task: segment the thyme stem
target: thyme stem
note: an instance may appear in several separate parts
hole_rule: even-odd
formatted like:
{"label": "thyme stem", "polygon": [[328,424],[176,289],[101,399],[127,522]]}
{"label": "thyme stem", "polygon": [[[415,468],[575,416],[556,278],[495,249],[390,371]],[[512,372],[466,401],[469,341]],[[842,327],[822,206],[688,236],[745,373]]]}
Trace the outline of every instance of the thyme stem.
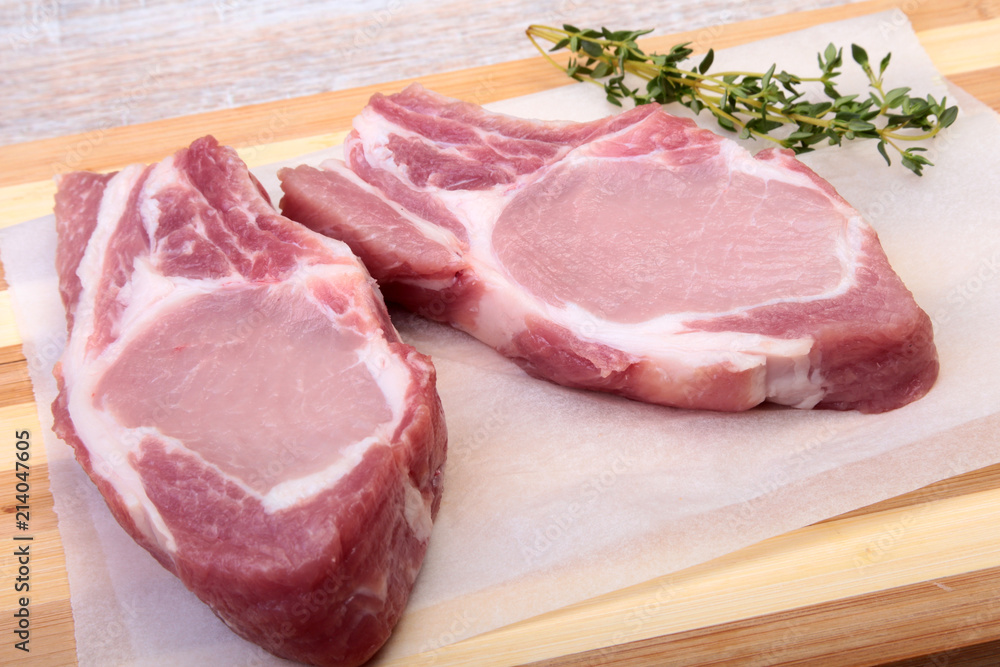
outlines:
{"label": "thyme stem", "polygon": [[[929,95],[925,98],[911,97],[908,88],[884,89],[883,76],[892,54],[886,54],[875,73],[863,48],[852,44],[851,55],[867,76],[870,89],[866,98],[858,94],[842,95],[833,84],[843,65],[843,51],[830,44],[818,56],[820,76],[802,77],[783,71],[775,73],[775,65],[764,73],[738,70],[708,73],[715,55],[711,48],[696,67],[690,69],[680,66],[693,52],[686,43],[674,45],[666,54],[645,53],[635,41],[652,30],[624,31],[582,30],[568,24],[560,28],[532,24],[525,33],[543,57],[574,79],[602,86],[609,101],[619,106],[626,98],[637,104],[678,102],[698,113],[705,109],[715,116],[720,126],[741,136],[767,139],[800,154],[814,150],[816,144],[842,145],[845,140],[876,139],[879,153],[891,165],[886,145],[900,155],[903,166],[921,176],[923,167],[933,164],[919,152],[926,150],[918,146],[903,148],[899,143],[928,140],[956,121],[958,109]],[[808,102],[796,86],[806,82],[821,83],[828,101]],[[625,78],[628,73],[646,81],[645,90],[630,88]],[[565,49],[572,54],[566,65],[559,64],[550,53]],[[555,45],[547,51],[537,40],[543,40]],[[782,128],[789,128],[777,136],[771,134]]]}

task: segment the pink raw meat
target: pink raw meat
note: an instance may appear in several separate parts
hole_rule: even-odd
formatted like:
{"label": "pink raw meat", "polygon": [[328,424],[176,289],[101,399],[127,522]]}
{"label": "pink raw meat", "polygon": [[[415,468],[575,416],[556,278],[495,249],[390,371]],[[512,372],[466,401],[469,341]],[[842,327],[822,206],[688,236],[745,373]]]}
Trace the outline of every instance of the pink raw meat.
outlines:
{"label": "pink raw meat", "polygon": [[936,378],[938,365],[930,321],[891,268],[872,227],[823,180],[785,151],[766,150],[753,156],[737,144],[651,105],[589,123],[530,121],[498,114],[412,86],[392,96],[376,95],[357,118],[344,146],[346,160],[282,170],[282,213],[315,230],[348,243],[380,283],[386,298],[470,333],[520,364],[528,373],[568,386],[607,391],[658,404],[731,411],[747,409],[766,401],[803,408],[820,407],[878,412],[897,408],[926,394]]}
{"label": "pink raw meat", "polygon": [[321,665],[357,665],[368,659],[385,641],[403,609],[426,550],[440,495],[447,436],[431,361],[400,341],[371,278],[346,245],[316,234],[278,215],[234,152],[207,136],[157,165],[133,165],[111,176],[77,172],[61,177],[56,198],[58,272],[70,327],[66,351],[55,371],[61,391],[53,406],[56,432],[71,446],[122,527],[238,634],[283,657]]}

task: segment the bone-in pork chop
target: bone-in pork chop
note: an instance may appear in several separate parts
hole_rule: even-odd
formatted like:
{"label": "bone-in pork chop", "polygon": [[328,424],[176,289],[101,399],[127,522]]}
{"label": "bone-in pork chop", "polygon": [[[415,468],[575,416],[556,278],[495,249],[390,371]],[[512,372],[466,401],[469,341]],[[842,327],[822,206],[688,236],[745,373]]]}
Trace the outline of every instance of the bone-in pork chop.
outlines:
{"label": "bone-in pork chop", "polygon": [[890,266],[872,227],[826,182],[784,150],[766,150],[753,156],[737,144],[651,105],[589,123],[543,122],[511,118],[413,86],[391,96],[376,95],[358,117],[344,147],[346,163],[335,160],[281,171],[284,215],[348,244],[362,258],[386,296],[426,316],[453,324],[518,362],[529,373],[568,386],[607,391],[665,405],[740,411],[766,401],[807,409],[815,406],[878,412],[899,407],[925,394],[936,378],[938,366],[930,322]]}
{"label": "bone-in pork chop", "polygon": [[384,642],[403,609],[425,552],[440,496],[447,435],[430,360],[400,341],[371,277],[345,244],[320,236],[277,214],[235,153],[207,136],[157,165],[133,165],[111,176],[76,172],[60,178],[56,204],[60,286],[69,319],[69,343],[56,373],[61,391],[53,406],[56,432],[70,444],[122,527],[238,634],[281,656],[320,665],[357,665],[372,655]]}

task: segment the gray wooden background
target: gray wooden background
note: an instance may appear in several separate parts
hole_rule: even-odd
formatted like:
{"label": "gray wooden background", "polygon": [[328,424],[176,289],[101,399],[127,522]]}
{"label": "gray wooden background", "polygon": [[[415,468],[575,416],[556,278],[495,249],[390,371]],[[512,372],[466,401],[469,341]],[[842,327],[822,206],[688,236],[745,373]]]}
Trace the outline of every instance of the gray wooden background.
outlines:
{"label": "gray wooden background", "polygon": [[653,28],[660,34],[845,3],[850,0],[771,0],[730,2],[698,0],[628,2],[569,0],[495,0],[491,2],[407,0],[211,0],[0,0],[0,145],[334,90],[528,57],[536,53],[522,32],[530,23],[573,24],[580,27]]}

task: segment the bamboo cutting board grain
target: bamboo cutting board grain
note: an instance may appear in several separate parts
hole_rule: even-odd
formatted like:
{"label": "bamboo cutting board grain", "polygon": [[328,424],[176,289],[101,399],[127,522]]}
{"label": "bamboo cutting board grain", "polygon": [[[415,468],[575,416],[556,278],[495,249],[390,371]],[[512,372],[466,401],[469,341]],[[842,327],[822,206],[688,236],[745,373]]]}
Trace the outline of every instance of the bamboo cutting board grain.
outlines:
{"label": "bamboo cutting board grain", "polygon": [[[1000,465],[979,470],[771,539],[697,567],[546,614],[405,661],[409,665],[486,665],[490,664],[611,665],[999,665],[1000,654]],[[405,81],[4,147],[0,152],[0,225],[7,227],[51,212],[52,175],[67,167],[106,170],[139,161],[155,161],[208,132],[239,150],[252,167],[340,143],[352,119],[375,90],[397,90]],[[0,491],[4,517],[0,525],[0,664],[26,655],[13,649],[13,614],[19,606],[12,586],[18,567],[11,548],[15,531],[14,431],[31,431],[31,665],[76,665],[73,623],[63,555],[52,504],[37,414],[27,370],[0,268]],[[871,1],[646,40],[649,49],[663,49],[679,41],[693,41],[700,50],[730,46],[825,22],[895,8],[906,13],[935,64],[952,81],[1000,111],[1000,0],[964,2],[960,0]],[[565,85],[569,80],[539,58],[424,77],[422,83],[447,95],[482,103]],[[1000,420],[987,418],[956,429],[955,438],[999,439]]]}

